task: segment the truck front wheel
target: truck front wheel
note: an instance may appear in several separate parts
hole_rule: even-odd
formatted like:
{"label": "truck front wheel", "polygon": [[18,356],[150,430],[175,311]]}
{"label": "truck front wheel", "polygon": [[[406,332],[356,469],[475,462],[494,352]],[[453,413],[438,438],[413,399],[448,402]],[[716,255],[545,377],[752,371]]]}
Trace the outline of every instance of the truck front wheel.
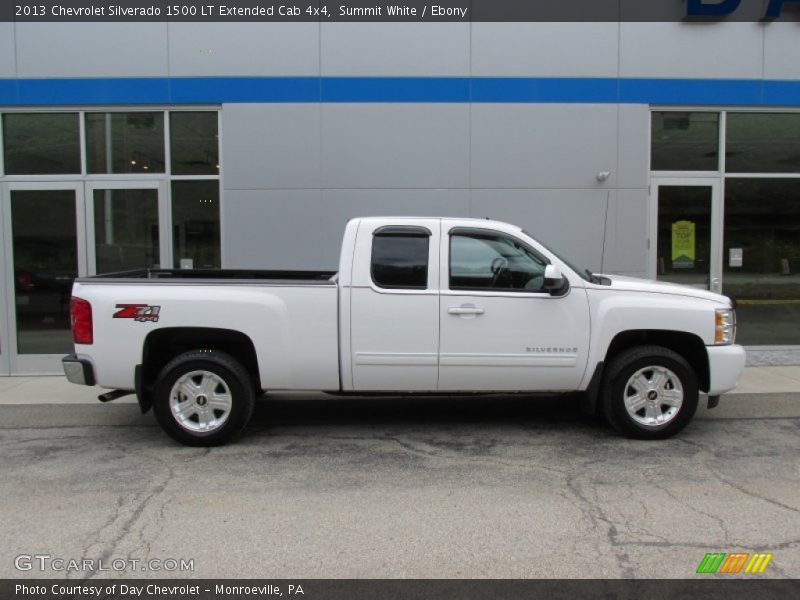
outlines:
{"label": "truck front wheel", "polygon": [[255,395],[251,380],[245,368],[234,358],[222,351],[188,351],[173,359],[161,370],[154,387],[154,412],[157,420],[166,433],[183,444],[195,446],[213,446],[223,444],[241,432],[251,417],[255,401]]}
{"label": "truck front wheel", "polygon": [[694,416],[698,403],[698,381],[695,372],[682,356],[671,350],[658,346],[639,346],[622,352],[612,360],[605,378],[603,407],[606,420],[618,431],[630,437],[641,439],[662,439],[670,437],[684,428]]}

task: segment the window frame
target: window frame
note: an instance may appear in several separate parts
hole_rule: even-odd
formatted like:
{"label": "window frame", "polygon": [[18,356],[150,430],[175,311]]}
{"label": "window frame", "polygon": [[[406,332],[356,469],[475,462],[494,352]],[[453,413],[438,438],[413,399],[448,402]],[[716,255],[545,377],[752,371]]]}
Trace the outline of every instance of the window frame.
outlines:
{"label": "window frame", "polygon": [[[371,283],[381,290],[391,290],[426,291],[430,289],[429,283],[430,265],[430,241],[433,233],[426,227],[415,225],[387,225],[376,229],[372,233],[372,240],[370,246],[370,277]],[[425,268],[424,285],[420,286],[396,285],[387,285],[379,283],[375,276],[374,270],[375,266],[374,258],[376,238],[381,237],[426,238],[427,246]]]}

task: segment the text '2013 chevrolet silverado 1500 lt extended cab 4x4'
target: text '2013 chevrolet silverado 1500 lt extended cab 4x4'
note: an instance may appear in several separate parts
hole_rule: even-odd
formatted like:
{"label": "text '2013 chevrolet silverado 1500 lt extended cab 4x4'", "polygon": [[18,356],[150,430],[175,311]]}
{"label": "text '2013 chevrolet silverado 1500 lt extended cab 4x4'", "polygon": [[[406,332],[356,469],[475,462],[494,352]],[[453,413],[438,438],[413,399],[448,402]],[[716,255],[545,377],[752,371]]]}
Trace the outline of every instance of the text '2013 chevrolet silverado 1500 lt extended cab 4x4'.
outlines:
{"label": "text '2013 chevrolet silverado 1500 lt extended cab 4x4'", "polygon": [[113,389],[99,398],[104,401],[135,391],[143,413],[152,407],[161,426],[172,437],[189,445],[219,445],[243,430],[252,413],[256,395],[263,391],[325,391],[343,395],[581,392],[583,409],[600,412],[620,433],[644,439],[666,438],[681,430],[693,417],[701,389],[715,406],[719,395],[734,388],[745,364],[745,350],[734,343],[736,325],[733,304],[727,297],[691,287],[618,276],[595,275],[575,267],[515,226],[491,220],[389,217],[352,219],[345,228],[338,272],[149,270],[77,279],[72,290],[71,315],[75,352],[62,360],[69,381]]}

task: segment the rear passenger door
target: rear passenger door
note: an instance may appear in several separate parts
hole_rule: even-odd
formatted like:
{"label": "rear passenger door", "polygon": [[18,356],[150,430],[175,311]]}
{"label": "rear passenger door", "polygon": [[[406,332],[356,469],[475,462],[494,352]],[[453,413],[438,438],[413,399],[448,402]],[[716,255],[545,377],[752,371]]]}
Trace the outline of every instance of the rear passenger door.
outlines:
{"label": "rear passenger door", "polygon": [[439,329],[438,258],[440,221],[433,219],[415,219],[413,223],[388,224],[370,220],[363,220],[357,235],[350,293],[351,297],[351,366],[354,391],[432,391],[437,390]]}

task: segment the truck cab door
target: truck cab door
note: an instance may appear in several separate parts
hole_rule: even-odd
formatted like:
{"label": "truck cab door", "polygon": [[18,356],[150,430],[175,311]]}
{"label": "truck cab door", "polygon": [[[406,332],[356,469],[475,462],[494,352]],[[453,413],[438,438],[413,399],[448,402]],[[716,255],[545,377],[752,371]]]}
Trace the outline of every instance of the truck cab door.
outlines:
{"label": "truck cab door", "polygon": [[441,325],[439,391],[556,391],[577,389],[586,368],[590,330],[588,299],[584,288],[577,286],[552,294],[545,287],[545,270],[550,260],[516,234],[490,229],[451,226],[444,222],[442,232],[440,321]]}
{"label": "truck cab door", "polygon": [[366,219],[360,223],[356,236],[350,288],[349,334],[350,340],[349,359],[353,391],[433,391],[437,390],[439,327],[438,255],[439,251],[440,221],[436,219],[382,221]]}

